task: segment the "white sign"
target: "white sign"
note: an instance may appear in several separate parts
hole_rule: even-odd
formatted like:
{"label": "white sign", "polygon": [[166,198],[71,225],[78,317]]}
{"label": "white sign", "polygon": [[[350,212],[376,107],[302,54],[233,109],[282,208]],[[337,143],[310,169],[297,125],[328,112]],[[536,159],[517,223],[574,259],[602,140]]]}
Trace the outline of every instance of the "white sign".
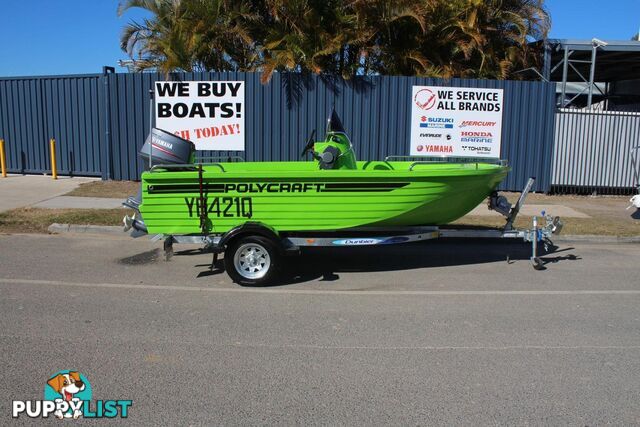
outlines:
{"label": "white sign", "polygon": [[155,85],[155,111],[156,127],[194,142],[197,150],[223,150],[244,151],[245,132],[244,119],[245,114],[244,97],[244,82],[238,81],[190,81],[186,82],[158,81]]}
{"label": "white sign", "polygon": [[446,156],[500,158],[503,103],[503,90],[499,89],[417,86],[413,86],[412,96],[411,137],[410,156]]}

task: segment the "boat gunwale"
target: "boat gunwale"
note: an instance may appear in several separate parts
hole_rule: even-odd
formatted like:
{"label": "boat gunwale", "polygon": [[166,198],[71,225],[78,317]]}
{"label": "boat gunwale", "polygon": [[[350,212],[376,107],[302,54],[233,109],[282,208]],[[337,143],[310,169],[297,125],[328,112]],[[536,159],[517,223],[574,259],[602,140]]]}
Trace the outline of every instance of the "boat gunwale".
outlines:
{"label": "boat gunwale", "polygon": [[[301,165],[313,166],[313,162],[290,162],[232,162],[208,164],[202,164],[204,174],[206,179],[217,179],[221,180],[232,179],[289,179],[294,178],[299,180],[340,179],[395,178],[446,177],[505,174],[511,170],[510,166],[501,164],[482,162],[461,162],[457,163],[439,162],[422,163],[418,162],[398,162],[376,161],[358,162],[359,166],[370,163],[389,165],[393,169],[348,169],[322,170],[309,167],[302,168],[278,169],[286,165],[296,166]],[[168,175],[175,179],[191,179],[198,176],[198,170],[163,170],[160,165],[156,165],[156,170],[142,172],[142,181],[171,179]],[[246,166],[258,164],[259,168],[252,168]],[[274,165],[275,169],[265,169],[270,165]],[[185,166],[196,168],[198,164]]]}

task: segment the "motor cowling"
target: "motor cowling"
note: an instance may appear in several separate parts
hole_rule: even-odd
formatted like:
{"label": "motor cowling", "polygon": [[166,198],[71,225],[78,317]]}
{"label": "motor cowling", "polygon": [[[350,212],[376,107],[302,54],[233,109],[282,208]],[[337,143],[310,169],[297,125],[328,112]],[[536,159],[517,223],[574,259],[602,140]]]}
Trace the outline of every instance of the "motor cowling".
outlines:
{"label": "motor cowling", "polygon": [[153,128],[139,152],[139,155],[144,162],[145,171],[149,169],[149,157],[151,157],[151,165],[166,164],[190,164],[194,163],[196,150],[194,143],[158,128]]}

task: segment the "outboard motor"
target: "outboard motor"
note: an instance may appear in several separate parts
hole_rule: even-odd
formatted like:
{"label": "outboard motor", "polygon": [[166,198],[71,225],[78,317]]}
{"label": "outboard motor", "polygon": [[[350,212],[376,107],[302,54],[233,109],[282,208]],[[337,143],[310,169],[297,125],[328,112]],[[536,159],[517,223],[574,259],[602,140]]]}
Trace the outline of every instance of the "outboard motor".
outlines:
{"label": "outboard motor", "polygon": [[[153,128],[140,151],[139,154],[144,163],[144,170],[148,172],[153,165],[160,165],[175,166],[170,169],[174,171],[187,170],[193,170],[195,166],[191,166],[195,160],[195,147],[194,143],[158,128]],[[142,187],[136,196],[130,196],[122,205],[135,211],[133,217],[126,216],[123,220],[124,226],[126,231],[132,228],[145,234],[147,231],[144,221],[140,218],[139,207],[142,201]]]}
{"label": "outboard motor", "polygon": [[[145,166],[145,171],[149,170],[149,165],[167,164],[176,165],[184,165],[194,163],[196,150],[194,143],[158,128],[153,128],[143,146],[139,152],[139,156],[143,159]],[[148,160],[151,156],[151,162]]]}

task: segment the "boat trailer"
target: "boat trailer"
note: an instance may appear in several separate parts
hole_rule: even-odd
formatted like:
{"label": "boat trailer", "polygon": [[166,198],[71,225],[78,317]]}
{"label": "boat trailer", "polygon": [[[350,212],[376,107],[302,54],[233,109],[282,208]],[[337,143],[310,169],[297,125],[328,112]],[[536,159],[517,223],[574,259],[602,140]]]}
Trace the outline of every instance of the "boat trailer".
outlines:
{"label": "boat trailer", "polygon": [[[442,238],[518,239],[531,244],[530,262],[535,270],[544,269],[543,261],[538,257],[538,245],[543,244],[546,250],[551,243],[551,235],[560,233],[563,225],[559,217],[553,217],[542,212],[543,225],[534,215],[531,229],[515,229],[514,223],[535,181],[532,176],[528,181],[515,204],[511,205],[506,198],[495,192],[489,197],[488,208],[501,214],[507,219],[503,228],[461,228],[432,226],[414,227],[377,228],[365,227],[329,232],[278,233],[265,225],[250,221],[224,234],[194,235],[154,235],[152,241],[164,241],[165,260],[169,260],[173,255],[173,244],[203,244],[203,251],[213,252],[211,270],[215,270],[219,253],[226,253],[227,257],[254,256],[253,254],[237,255],[238,245],[231,245],[232,241],[241,236],[244,238],[254,236],[271,241],[283,255],[299,255],[301,247],[344,247],[400,244]],[[139,237],[146,234],[143,223],[134,217],[125,217],[125,231],[133,227],[132,237]],[[125,206],[134,207],[125,202]],[[235,252],[229,254],[230,248]]]}

